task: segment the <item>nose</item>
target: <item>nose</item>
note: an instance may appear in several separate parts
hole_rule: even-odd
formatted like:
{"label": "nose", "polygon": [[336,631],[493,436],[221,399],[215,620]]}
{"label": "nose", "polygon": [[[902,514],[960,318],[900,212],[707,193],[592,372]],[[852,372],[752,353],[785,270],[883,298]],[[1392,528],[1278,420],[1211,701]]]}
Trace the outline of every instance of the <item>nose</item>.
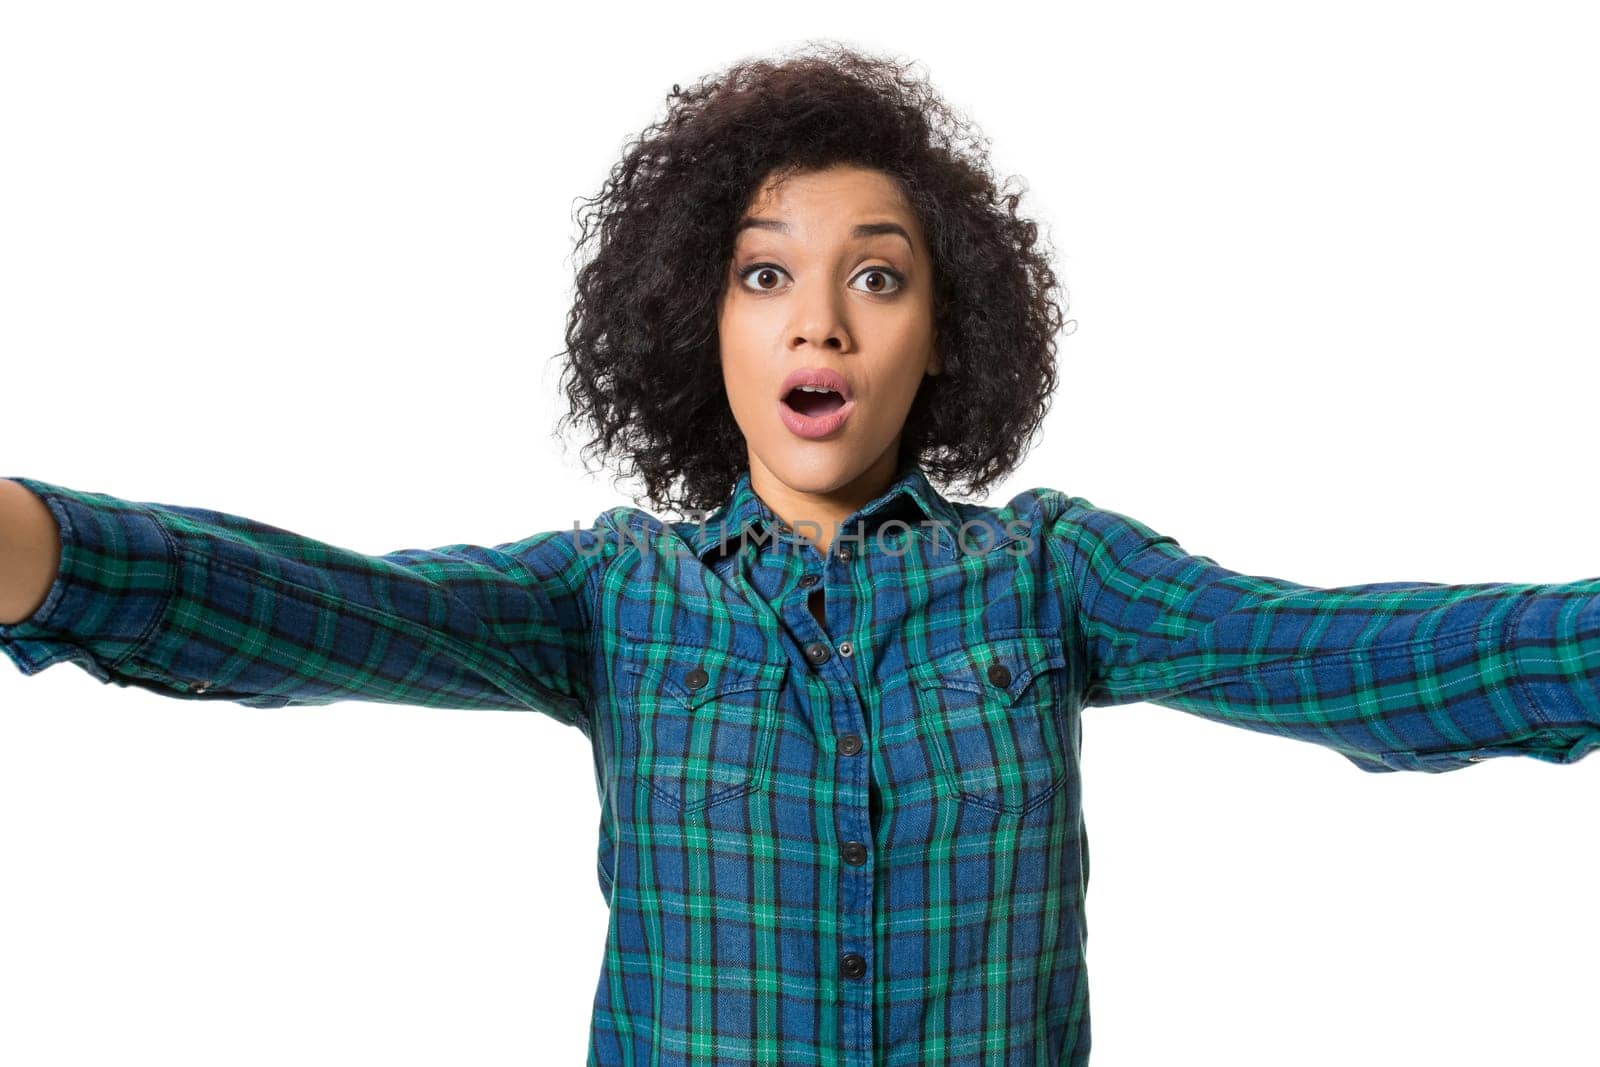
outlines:
{"label": "nose", "polygon": [[818,286],[810,293],[799,292],[792,305],[795,309],[795,318],[791,333],[791,347],[797,348],[806,345],[833,350],[843,350],[849,346],[849,335],[835,295],[825,286]]}

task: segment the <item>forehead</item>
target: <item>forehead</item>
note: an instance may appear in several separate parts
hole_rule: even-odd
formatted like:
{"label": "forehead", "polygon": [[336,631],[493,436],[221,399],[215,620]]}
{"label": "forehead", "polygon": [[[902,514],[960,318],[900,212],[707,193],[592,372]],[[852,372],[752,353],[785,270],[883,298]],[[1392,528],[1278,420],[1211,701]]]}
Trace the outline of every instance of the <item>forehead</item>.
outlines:
{"label": "forehead", "polygon": [[[796,173],[766,179],[751,199],[744,216],[781,220],[788,225],[790,233],[797,235],[806,231],[820,237],[832,231],[843,231],[865,219],[897,220],[905,224],[907,229],[916,232],[916,220],[898,184],[885,173],[860,167],[834,167],[826,170]],[[744,228],[743,234],[759,231]]]}

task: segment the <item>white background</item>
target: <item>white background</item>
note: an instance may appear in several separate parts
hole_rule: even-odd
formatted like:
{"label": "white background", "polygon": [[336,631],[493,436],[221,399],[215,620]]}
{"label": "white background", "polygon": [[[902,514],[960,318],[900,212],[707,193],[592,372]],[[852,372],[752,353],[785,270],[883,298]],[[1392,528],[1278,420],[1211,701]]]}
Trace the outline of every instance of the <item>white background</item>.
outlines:
{"label": "white background", "polygon": [[[1063,383],[1038,448],[990,502],[1045,484],[1134,516],[1229,567],[1321,585],[1387,580],[1556,582],[1600,575],[1593,469],[1600,230],[1594,113],[1600,28],[1584,4],[1385,3],[1069,4],[1056,13],[920,5],[587,5],[576,19],[523,4],[5,5],[0,26],[0,474],[247,515],[362,551],[514,539],[625,503],[633,487],[589,474],[551,439],[577,207],[671,90],[740,58],[827,36],[912,58],[992,139],[995,170],[1026,180],[1023,210],[1045,223],[1078,328],[1061,343]],[[0,1062],[21,1067],[74,1064],[581,1064],[607,920],[594,869],[598,806],[586,739],[542,716],[351,704],[266,711],[106,687],[71,665],[28,678],[0,663]],[[1504,758],[1443,775],[1364,773],[1331,751],[1144,705],[1089,710],[1084,731],[1095,1064],[1592,1064],[1600,759],[1568,767]]]}

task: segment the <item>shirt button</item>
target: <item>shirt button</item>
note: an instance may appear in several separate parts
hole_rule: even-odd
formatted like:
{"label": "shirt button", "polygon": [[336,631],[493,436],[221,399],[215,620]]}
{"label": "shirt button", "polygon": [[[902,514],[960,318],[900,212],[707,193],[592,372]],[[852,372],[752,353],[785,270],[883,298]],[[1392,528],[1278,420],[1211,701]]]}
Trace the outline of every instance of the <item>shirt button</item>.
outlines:
{"label": "shirt button", "polygon": [[852,549],[847,545],[839,547],[838,554],[838,558],[843,561],[849,561],[852,557]]}
{"label": "shirt button", "polygon": [[816,584],[818,580],[817,576],[813,574],[806,574],[799,579],[799,586],[803,588],[808,588]]}
{"label": "shirt button", "polygon": [[807,658],[813,665],[818,665],[826,661],[830,658],[831,653],[826,643],[822,642],[811,642],[805,646],[804,651]]}
{"label": "shirt button", "polygon": [[840,642],[838,646],[838,650],[841,655],[848,658],[853,654],[853,645],[850,641],[846,640]]}
{"label": "shirt button", "polygon": [[697,667],[687,672],[684,679],[685,683],[689,689],[694,690],[704,687],[708,681],[708,675],[706,671]]}
{"label": "shirt button", "polygon": [[843,845],[841,855],[847,863],[858,866],[865,863],[867,858],[867,850],[862,843],[855,841],[849,841]]}
{"label": "shirt button", "polygon": [[857,734],[848,733],[840,737],[837,744],[837,752],[842,755],[849,756],[857,754],[862,750],[862,740]]}
{"label": "shirt button", "polygon": [[847,978],[858,978],[864,975],[866,970],[865,960],[859,955],[855,953],[848,953],[841,959],[841,973]]}
{"label": "shirt button", "polygon": [[1010,683],[1011,675],[1008,669],[1001,663],[996,662],[988,667],[987,674],[988,680],[997,687],[1005,688]]}

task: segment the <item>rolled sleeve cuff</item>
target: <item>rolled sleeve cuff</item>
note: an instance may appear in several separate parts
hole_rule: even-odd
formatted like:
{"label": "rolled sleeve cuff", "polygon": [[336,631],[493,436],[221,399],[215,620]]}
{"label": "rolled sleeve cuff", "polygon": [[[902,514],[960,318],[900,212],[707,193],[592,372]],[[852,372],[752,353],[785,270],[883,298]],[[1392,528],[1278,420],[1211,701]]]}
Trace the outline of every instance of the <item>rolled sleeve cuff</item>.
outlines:
{"label": "rolled sleeve cuff", "polygon": [[1542,725],[1600,731],[1600,578],[1541,587],[1544,594],[1527,598],[1508,639],[1517,656],[1517,677],[1534,714]]}
{"label": "rolled sleeve cuff", "polygon": [[61,661],[75,661],[102,681],[111,681],[119,664],[150,640],[174,589],[176,547],[153,513],[139,504],[104,494],[71,489],[25,477],[8,476],[37,494],[47,504],[59,528],[61,545],[58,572],[42,603],[31,617],[11,625],[0,625],[0,649],[28,676]]}

